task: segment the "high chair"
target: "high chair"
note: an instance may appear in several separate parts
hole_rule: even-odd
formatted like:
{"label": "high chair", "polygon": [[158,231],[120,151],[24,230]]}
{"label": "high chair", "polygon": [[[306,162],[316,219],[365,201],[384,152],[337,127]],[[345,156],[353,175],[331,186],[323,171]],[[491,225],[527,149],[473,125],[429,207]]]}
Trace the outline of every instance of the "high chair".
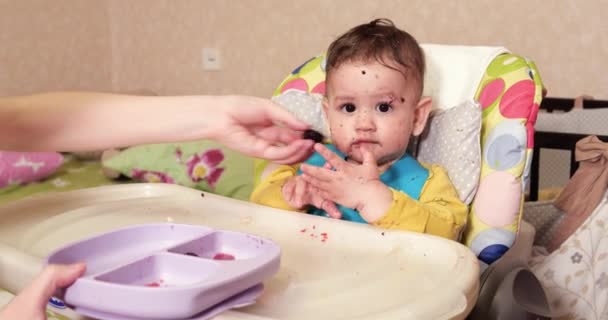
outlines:
{"label": "high chair", "polygon": [[[482,272],[480,281],[481,287],[478,302],[469,319],[523,319],[529,313],[541,317],[549,317],[550,312],[543,289],[539,282],[527,268],[527,264],[535,229],[521,219],[524,199],[524,192],[531,163],[535,120],[542,97],[542,81],[534,62],[510,52],[505,48],[489,47],[455,46],[425,44],[426,70],[424,95],[431,96],[435,110],[448,110],[466,101],[476,101],[481,109],[479,139],[480,152],[474,187],[469,186],[469,194],[461,194],[462,200],[469,205],[470,210],[467,225],[460,240],[477,255]],[[321,104],[322,97],[325,93],[325,55],[320,55],[307,61],[291,72],[281,83],[273,94],[273,99],[326,136],[329,132],[324,120]],[[255,175],[256,185],[276,166],[265,161],[257,161]],[[446,167],[452,181],[463,179],[450,163],[439,163]]]}

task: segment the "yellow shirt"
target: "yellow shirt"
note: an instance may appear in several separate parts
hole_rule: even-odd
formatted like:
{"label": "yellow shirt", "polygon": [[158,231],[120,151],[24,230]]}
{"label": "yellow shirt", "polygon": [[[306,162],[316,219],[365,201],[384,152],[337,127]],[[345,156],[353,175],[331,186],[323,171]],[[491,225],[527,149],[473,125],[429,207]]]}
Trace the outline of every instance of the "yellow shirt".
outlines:
{"label": "yellow shirt", "polygon": [[[445,170],[441,166],[420,164],[429,171],[429,176],[422,188],[419,200],[413,199],[403,192],[392,189],[393,197],[393,203],[382,218],[372,224],[381,228],[406,230],[432,234],[454,240],[458,240],[467,220],[468,207],[461,201]],[[261,181],[251,193],[250,201],[276,208],[297,211],[302,211],[291,207],[282,197],[282,187],[288,178],[296,176],[299,165],[293,166],[282,165]]]}

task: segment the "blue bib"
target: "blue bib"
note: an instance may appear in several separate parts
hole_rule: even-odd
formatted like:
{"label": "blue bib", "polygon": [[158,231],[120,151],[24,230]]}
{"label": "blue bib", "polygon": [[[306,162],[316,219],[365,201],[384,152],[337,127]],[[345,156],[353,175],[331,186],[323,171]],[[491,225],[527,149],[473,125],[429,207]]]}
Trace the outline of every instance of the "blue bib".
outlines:
{"label": "blue bib", "polygon": [[[428,178],[429,174],[428,170],[420,165],[413,157],[406,153],[405,155],[393,164],[385,172],[381,174],[380,179],[384,184],[391,188],[405,193],[413,199],[418,200],[423,186]],[[341,219],[351,221],[363,223],[367,223],[359,214],[356,210],[342,206],[337,204],[338,209],[341,211],[342,215]],[[304,162],[309,165],[321,167],[327,162],[320,154],[316,152]],[[312,206],[308,211],[309,214],[324,216],[328,216],[325,211]],[[334,145],[327,144],[326,147],[344,159],[346,158],[344,154],[337,150]],[[298,174],[303,173],[299,169]]]}

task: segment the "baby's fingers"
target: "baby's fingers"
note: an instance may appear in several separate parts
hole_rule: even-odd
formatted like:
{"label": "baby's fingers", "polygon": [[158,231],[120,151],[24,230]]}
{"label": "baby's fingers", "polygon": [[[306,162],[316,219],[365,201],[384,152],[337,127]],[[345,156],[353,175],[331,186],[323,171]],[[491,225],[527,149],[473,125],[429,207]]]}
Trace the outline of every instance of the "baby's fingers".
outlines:
{"label": "baby's fingers", "polygon": [[293,180],[288,180],[283,186],[281,190],[282,191],[283,199],[293,207],[295,207],[294,199],[295,181]]}
{"label": "baby's fingers", "polygon": [[326,192],[331,191],[333,186],[331,181],[325,181],[309,175],[305,173],[305,174],[301,175],[301,176],[307,183],[311,185],[311,186]]}
{"label": "baby's fingers", "polygon": [[372,166],[376,167],[377,165],[373,152],[365,146],[361,148],[362,156],[362,163],[363,165]]}
{"label": "baby's fingers", "polygon": [[331,218],[340,219],[341,217],[341,213],[334,202],[332,201],[330,195],[326,192],[312,186],[311,186],[309,190],[311,194],[312,205],[325,211]]}
{"label": "baby's fingers", "polygon": [[334,168],[339,171],[342,171],[344,167],[347,163],[335,153],[326,147],[322,144],[316,143],[314,146],[315,151],[316,151]]}
{"label": "baby's fingers", "polygon": [[305,164],[301,165],[301,169],[305,174],[315,178],[319,180],[325,181],[329,181],[336,180],[337,176],[336,172],[331,170],[324,167],[319,167],[311,165]]}
{"label": "baby's fingers", "polygon": [[327,200],[323,200],[321,207],[321,209],[322,209],[327,212],[330,217],[336,219],[340,219],[341,217],[341,213],[334,202]]}
{"label": "baby's fingers", "polygon": [[308,184],[305,180],[300,177],[296,179],[294,202],[297,208],[301,208],[305,205],[307,204],[304,200],[307,196],[307,189]]}

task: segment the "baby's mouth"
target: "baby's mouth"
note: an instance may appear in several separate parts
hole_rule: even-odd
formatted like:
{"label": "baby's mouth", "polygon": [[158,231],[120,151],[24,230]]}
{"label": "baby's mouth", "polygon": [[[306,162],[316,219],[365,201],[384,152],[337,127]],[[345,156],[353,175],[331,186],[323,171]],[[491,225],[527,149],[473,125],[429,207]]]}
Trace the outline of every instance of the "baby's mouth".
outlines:
{"label": "baby's mouth", "polygon": [[365,139],[361,139],[359,140],[355,140],[351,145],[352,148],[359,148],[363,146],[370,147],[377,146],[375,145],[380,145],[378,141]]}
{"label": "baby's mouth", "polygon": [[365,149],[369,152],[374,152],[375,149],[380,146],[380,143],[374,140],[360,139],[362,140],[355,140],[355,141],[351,143],[350,150],[351,152],[355,152],[357,151],[362,152],[363,149]]}

